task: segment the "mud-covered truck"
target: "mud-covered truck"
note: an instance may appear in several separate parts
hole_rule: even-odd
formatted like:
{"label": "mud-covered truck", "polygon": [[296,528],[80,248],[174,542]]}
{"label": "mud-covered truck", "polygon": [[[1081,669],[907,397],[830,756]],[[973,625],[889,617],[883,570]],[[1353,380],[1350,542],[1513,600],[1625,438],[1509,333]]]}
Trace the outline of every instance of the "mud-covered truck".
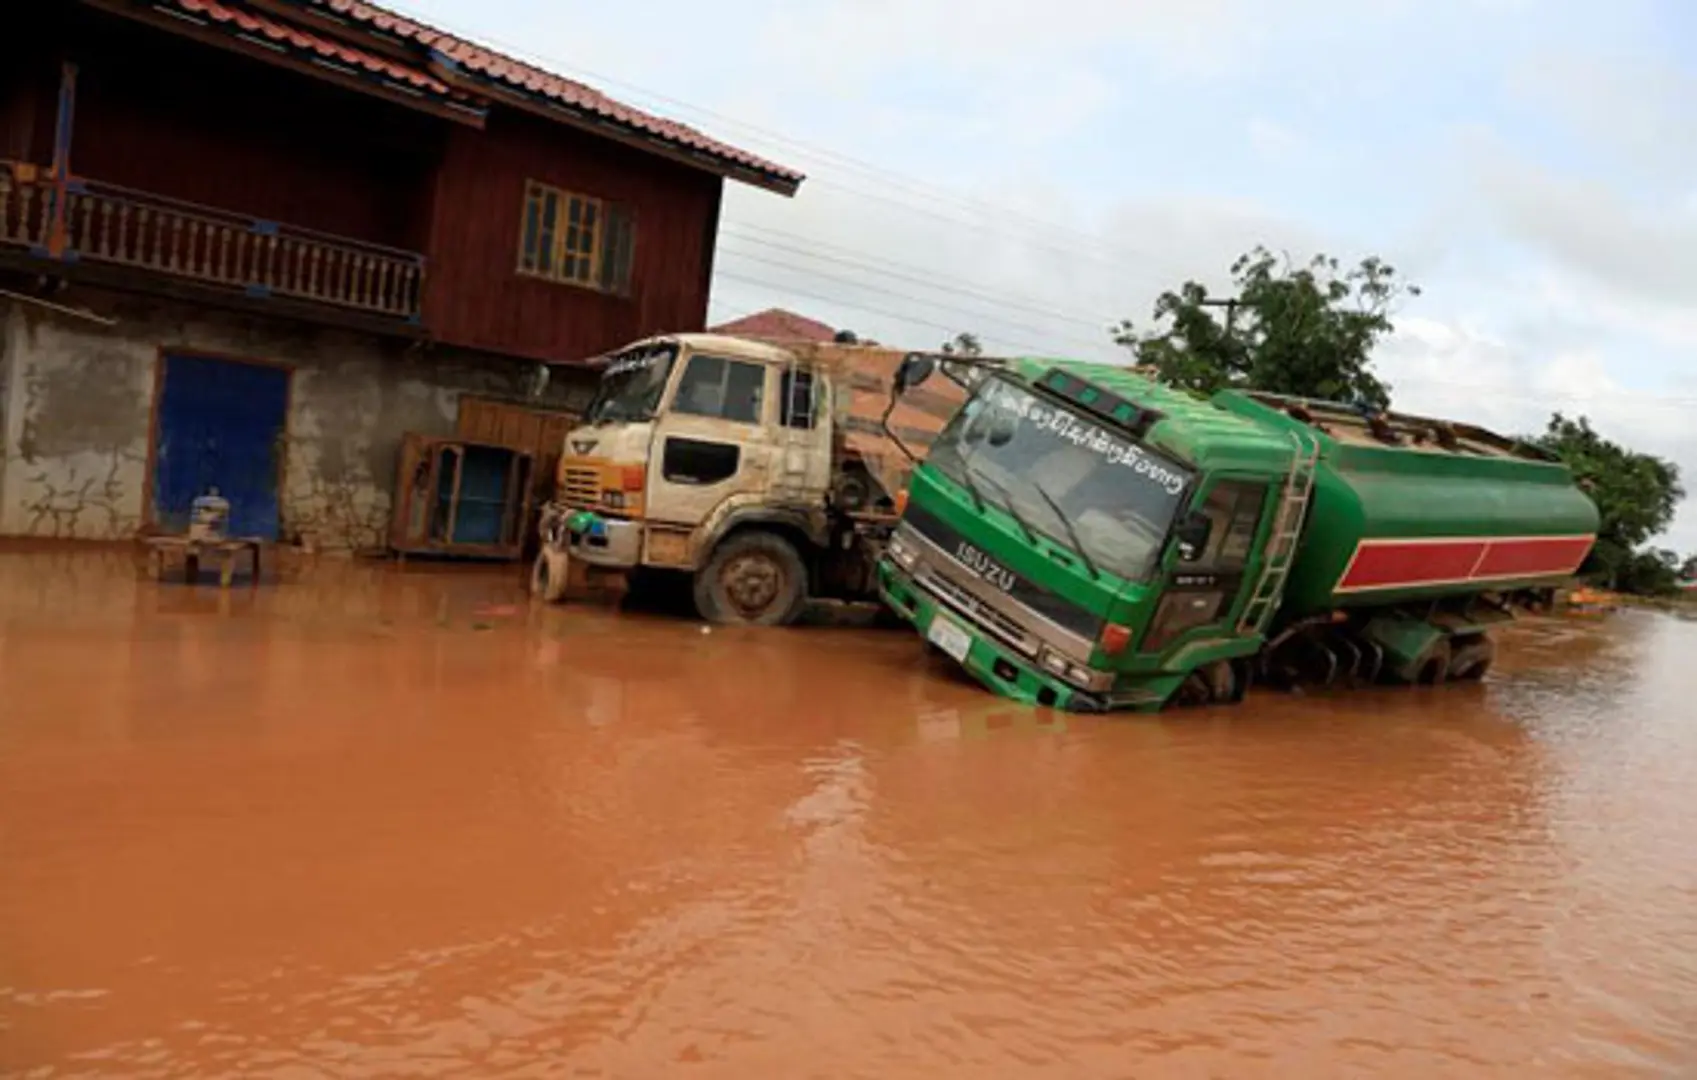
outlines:
{"label": "mud-covered truck", "polygon": [[877,602],[875,563],[897,517],[896,501],[911,462],[891,441],[891,432],[923,446],[967,397],[954,383],[897,397],[890,390],[904,353],[867,344],[781,343],[708,334],[680,334],[641,340],[602,358],[599,386],[581,425],[567,434],[556,476],[556,492],[539,517],[541,548],[532,568],[531,591],[549,602],[597,585],[620,589],[635,575],[688,575],[699,615],[715,623],[779,625],[795,621],[811,598]]}
{"label": "mud-covered truck", "polygon": [[[1482,678],[1495,654],[1490,631],[1526,600],[1566,579],[1588,555],[1598,527],[1598,511],[1561,463],[1537,448],[1465,424],[1252,392],[1224,391],[1206,400],[1111,366],[1021,358],[983,380],[910,477],[906,507],[879,567],[880,589],[890,608],[988,688],[1023,702],[1086,711],[1240,700],[1252,679],[1311,685],[1376,681],[1429,684]],[[932,364],[918,356],[899,370],[900,386],[916,386],[930,378]]]}

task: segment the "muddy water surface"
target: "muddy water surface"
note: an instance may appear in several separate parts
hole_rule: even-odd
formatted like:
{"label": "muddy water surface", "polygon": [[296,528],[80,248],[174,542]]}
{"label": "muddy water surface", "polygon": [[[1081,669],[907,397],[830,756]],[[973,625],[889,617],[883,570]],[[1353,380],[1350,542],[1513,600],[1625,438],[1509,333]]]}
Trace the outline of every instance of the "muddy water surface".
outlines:
{"label": "muddy water surface", "polygon": [[1180,1077],[1692,1076],[1697,1068],[1697,624],[1651,615],[1529,626],[1485,687],[1301,699],[1260,693],[1245,707],[1148,720],[1063,718],[1004,706],[926,663],[900,632],[705,633],[683,621],[526,606],[507,577],[334,568],[255,594],[139,584],[117,556],[0,555],[0,1073],[37,1076]]}

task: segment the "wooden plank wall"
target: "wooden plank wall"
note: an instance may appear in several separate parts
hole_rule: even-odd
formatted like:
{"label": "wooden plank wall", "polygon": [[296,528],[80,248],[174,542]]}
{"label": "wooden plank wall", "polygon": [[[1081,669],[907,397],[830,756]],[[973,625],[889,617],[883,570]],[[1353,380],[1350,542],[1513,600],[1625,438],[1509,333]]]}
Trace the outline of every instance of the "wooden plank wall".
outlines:
{"label": "wooden plank wall", "polygon": [[427,239],[431,176],[441,152],[447,121],[133,24],[89,17],[72,26],[79,65],[72,168],[84,177],[265,219],[404,249],[422,251]]}
{"label": "wooden plank wall", "polygon": [[[508,109],[493,111],[485,131],[452,130],[437,181],[424,318],[439,339],[461,345],[540,360],[578,361],[653,333],[701,330],[706,324],[710,263],[723,180],[598,137]],[[516,273],[526,181],[531,179],[569,191],[623,203],[635,213],[635,237],[632,296],[610,296],[585,288],[524,277]]]}
{"label": "wooden plank wall", "polygon": [[566,433],[580,421],[576,415],[472,396],[462,396],[459,401],[456,436],[469,441],[484,442],[529,451],[534,456],[536,489],[539,495],[550,494]]}
{"label": "wooden plank wall", "polygon": [[35,20],[27,19],[8,23],[6,34],[0,34],[0,158],[46,165],[51,157],[54,102],[59,80],[57,57],[61,34],[47,19]]}

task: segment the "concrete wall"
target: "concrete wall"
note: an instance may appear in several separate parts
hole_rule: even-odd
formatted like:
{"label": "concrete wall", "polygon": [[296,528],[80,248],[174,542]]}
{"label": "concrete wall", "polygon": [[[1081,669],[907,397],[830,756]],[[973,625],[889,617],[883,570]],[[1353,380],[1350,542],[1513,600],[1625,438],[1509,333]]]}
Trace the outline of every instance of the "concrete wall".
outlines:
{"label": "concrete wall", "polygon": [[[156,378],[161,351],[177,350],[284,364],[292,370],[285,480],[281,497],[284,538],[305,534],[323,548],[381,545],[385,531],[402,433],[451,434],[460,393],[521,395],[532,368],[512,360],[440,353],[377,337],[111,294],[75,291],[53,298],[117,321],[110,327],[0,297],[0,535],[95,539],[126,539],[142,527]],[[588,395],[588,381],[555,379],[549,388],[549,403],[581,407]]]}

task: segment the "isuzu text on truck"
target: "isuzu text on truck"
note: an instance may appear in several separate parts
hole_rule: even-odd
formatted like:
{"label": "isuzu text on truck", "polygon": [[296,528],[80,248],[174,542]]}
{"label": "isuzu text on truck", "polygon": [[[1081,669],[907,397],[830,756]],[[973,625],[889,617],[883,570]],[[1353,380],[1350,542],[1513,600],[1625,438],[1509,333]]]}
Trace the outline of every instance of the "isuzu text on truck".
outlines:
{"label": "isuzu text on truck", "polygon": [[898,351],[857,344],[783,344],[708,334],[680,334],[639,341],[605,358],[600,385],[581,426],[567,434],[556,478],[556,494],[540,515],[542,548],[533,567],[532,590],[547,601],[559,600],[576,585],[622,584],[636,573],[688,576],[700,616],[714,623],[788,624],[800,616],[810,598],[876,601],[875,562],[896,519],[895,500],[905,482],[910,460],[891,442],[891,430],[922,443],[932,438],[967,395],[955,384],[894,398],[890,387],[903,356]]}
{"label": "isuzu text on truck", "polygon": [[[1370,415],[1341,405],[1232,390],[1204,400],[1111,366],[1022,358],[988,374],[910,476],[907,505],[878,570],[881,592],[889,606],[987,687],[1020,701],[1086,711],[1240,699],[1254,675],[1317,685],[1346,680],[1432,683],[1480,678],[1495,656],[1490,631],[1525,593],[1557,585],[1580,566],[1595,540],[1599,513],[1562,464],[1540,450],[1474,427],[1401,414]],[[917,387],[933,373],[932,359],[914,355],[899,369],[899,386]]]}

